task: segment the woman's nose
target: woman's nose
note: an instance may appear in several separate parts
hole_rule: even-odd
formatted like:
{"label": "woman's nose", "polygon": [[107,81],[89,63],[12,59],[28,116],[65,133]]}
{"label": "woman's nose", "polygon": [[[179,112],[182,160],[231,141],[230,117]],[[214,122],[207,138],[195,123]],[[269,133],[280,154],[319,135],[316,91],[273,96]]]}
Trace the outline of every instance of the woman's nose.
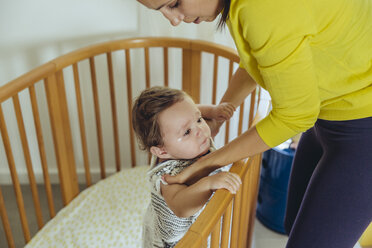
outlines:
{"label": "woman's nose", "polygon": [[171,25],[176,26],[182,22],[184,18],[184,15],[180,13],[175,10],[172,11],[167,7],[166,6],[160,9],[161,12],[164,16],[166,18],[170,21]]}

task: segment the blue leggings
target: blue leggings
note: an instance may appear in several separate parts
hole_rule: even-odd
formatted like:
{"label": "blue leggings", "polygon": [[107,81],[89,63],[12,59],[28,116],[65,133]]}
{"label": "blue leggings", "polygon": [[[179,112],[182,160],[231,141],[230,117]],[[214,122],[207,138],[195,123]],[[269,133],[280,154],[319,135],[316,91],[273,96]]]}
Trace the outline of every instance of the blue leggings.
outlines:
{"label": "blue leggings", "polygon": [[372,220],[372,117],[347,121],[334,121],[318,120],[314,126],[302,135],[294,159],[290,178],[285,223],[285,229],[289,236],[286,248],[352,248]]}

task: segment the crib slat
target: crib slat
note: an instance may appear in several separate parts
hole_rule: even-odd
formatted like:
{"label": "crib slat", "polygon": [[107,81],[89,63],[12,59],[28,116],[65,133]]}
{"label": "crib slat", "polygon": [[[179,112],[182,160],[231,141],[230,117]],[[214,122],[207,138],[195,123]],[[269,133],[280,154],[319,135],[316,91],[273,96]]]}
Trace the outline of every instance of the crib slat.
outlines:
{"label": "crib slat", "polygon": [[98,93],[97,84],[96,73],[95,66],[94,57],[90,57],[89,60],[91,76],[93,95],[94,101],[94,105],[96,121],[97,135],[99,152],[100,166],[101,179],[102,179],[106,178],[105,163],[104,155],[103,140],[101,122],[100,109]]}
{"label": "crib slat", "polygon": [[53,200],[53,196],[51,186],[49,174],[47,164],[45,148],[43,139],[43,135],[41,129],[40,117],[38,109],[37,104],[36,96],[34,87],[33,85],[29,87],[29,91],[31,102],[31,103],[33,114],[34,123],[36,131],[38,144],[39,152],[43,174],[45,190],[46,190],[48,204],[50,216],[52,219],[55,215],[55,209]]}
{"label": "crib slat", "polygon": [[164,47],[163,50],[164,67],[164,86],[168,87],[169,86],[169,82],[168,67],[169,62],[168,61],[168,47]]}
{"label": "crib slat", "polygon": [[212,104],[216,104],[217,100],[217,80],[218,64],[218,59],[219,57],[215,54],[214,53],[214,58],[213,75],[213,79],[212,96]]}
{"label": "crib slat", "polygon": [[233,206],[233,216],[232,223],[231,238],[231,242],[230,247],[233,248],[238,248],[239,246],[238,242],[239,234],[239,228],[241,209],[241,205],[242,189],[239,189],[234,199]]}
{"label": "crib slat", "polygon": [[[230,125],[230,121],[226,121],[225,124],[226,122],[225,131],[225,143],[226,145],[229,141],[229,135]],[[233,63],[235,63],[231,60],[230,59],[229,65],[228,80],[228,84],[230,84],[232,78],[233,72]]]}
{"label": "crib slat", "polygon": [[229,65],[229,72],[228,76],[229,74],[229,79],[228,84],[230,84],[233,73],[233,67],[234,61],[230,60]]}
{"label": "crib slat", "polygon": [[76,97],[76,98],[79,120],[80,133],[83,157],[84,165],[85,172],[86,184],[88,187],[92,185],[91,178],[89,159],[87,145],[86,138],[85,125],[81,95],[80,84],[78,67],[76,63],[73,64],[73,65],[73,71],[75,87]]}
{"label": "crib slat", "polygon": [[195,51],[188,49],[183,49],[182,56],[182,63],[183,67],[182,76],[182,89],[186,92],[193,98],[196,103],[200,103],[200,82],[201,60],[201,52],[199,51]]}
{"label": "crib slat", "polygon": [[22,228],[24,236],[26,243],[29,242],[31,236],[30,235],[29,226],[28,228],[28,223],[25,211],[23,197],[20,185],[15,166],[15,163],[8,134],[2,108],[0,104],[0,129],[7,158],[10,172],[12,180],[19,212],[21,221]]}
{"label": "crib slat", "polygon": [[219,248],[220,241],[221,225],[221,217],[220,220],[217,222],[215,227],[212,232],[211,237],[211,248]]}
{"label": "crib slat", "polygon": [[130,141],[131,161],[131,166],[135,168],[136,163],[135,146],[134,138],[134,134],[132,122],[132,96],[132,92],[131,71],[131,67],[130,50],[126,48],[125,52],[126,66],[127,86],[127,98],[129,118],[129,123]]}
{"label": "crib slat", "polygon": [[2,220],[3,226],[4,231],[6,236],[7,241],[10,248],[14,248],[15,246],[15,245],[9,222],[9,220],[7,214],[3,197],[1,187],[0,188],[0,215]]}
{"label": "crib slat", "polygon": [[246,237],[247,235],[247,241],[246,241],[248,245],[247,247],[249,248],[252,242],[253,229],[254,225],[255,217],[255,212],[257,201],[256,201],[258,194],[259,183],[260,175],[260,171],[262,158],[262,154],[258,154],[260,155],[256,155],[253,159],[253,162],[251,167],[251,171],[249,181],[249,196],[247,200],[249,205],[250,205],[250,209],[249,220],[247,221],[248,229]]}
{"label": "crib slat", "polygon": [[112,62],[112,56],[111,52],[107,52],[109,53],[106,53],[107,57],[108,70],[109,76],[110,93],[111,99],[111,103],[112,115],[113,121],[112,119],[113,125],[113,134],[115,146],[115,150],[116,168],[116,172],[120,171],[120,163],[121,165],[120,158],[120,154],[119,137],[117,116],[116,101],[115,91],[114,82],[114,78]]}
{"label": "crib slat", "polygon": [[242,132],[243,123],[244,111],[245,105],[244,100],[243,102],[240,106],[239,117],[238,132],[238,134],[239,136]]}
{"label": "crib slat", "polygon": [[[257,103],[260,103],[261,99],[262,89],[260,88],[258,88],[258,94],[257,92],[258,98],[257,99]],[[257,104],[256,107],[256,111],[258,111],[259,104]]]}
{"label": "crib slat", "polygon": [[43,221],[41,209],[40,204],[40,199],[38,193],[34,172],[32,166],[31,158],[25,130],[24,122],[20,105],[19,99],[17,94],[13,96],[13,102],[19,131],[22,145],[24,157],[26,164],[27,172],[29,180],[32,195],[35,209],[37,222],[39,228],[40,230],[43,226]]}
{"label": "crib slat", "polygon": [[249,177],[251,169],[251,167],[249,167],[247,173],[246,172],[244,176],[243,183],[241,186],[242,188],[242,191],[246,194],[242,195],[241,206],[242,211],[241,212],[240,223],[240,227],[239,229],[240,233],[238,243],[240,248],[241,247],[246,247],[247,235],[246,235],[248,231],[248,224],[247,222],[249,218],[248,212],[249,214],[251,210],[250,207],[248,200],[249,194],[249,184],[250,182],[248,181],[250,177]]}
{"label": "crib slat", "polygon": [[146,84],[146,88],[149,88],[150,86],[150,74],[149,57],[149,49],[147,46],[145,49],[144,47],[145,61],[145,72]]}
{"label": "crib slat", "polygon": [[226,210],[223,216],[222,228],[221,247],[222,248],[227,248],[229,243],[229,238],[231,221],[232,205],[232,200],[226,209]]}
{"label": "crib slat", "polygon": [[250,106],[249,114],[249,118],[248,127],[251,127],[253,120],[253,118],[255,110],[255,102],[256,92],[256,88],[250,95],[251,99]]}

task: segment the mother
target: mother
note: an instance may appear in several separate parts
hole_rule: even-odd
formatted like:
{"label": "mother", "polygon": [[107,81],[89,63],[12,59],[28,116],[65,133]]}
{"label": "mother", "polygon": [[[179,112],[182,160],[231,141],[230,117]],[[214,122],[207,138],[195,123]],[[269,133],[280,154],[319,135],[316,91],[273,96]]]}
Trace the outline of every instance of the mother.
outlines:
{"label": "mother", "polygon": [[240,65],[221,101],[239,106],[257,83],[270,93],[273,109],[267,117],[227,145],[201,159],[178,176],[166,178],[169,183],[183,183],[219,167],[264,151],[279,144],[298,133],[303,132],[295,157],[290,179],[285,227],[289,235],[287,247],[327,247],[348,248],[353,247],[364,230],[372,220],[372,123],[372,0],[366,0],[161,0],[138,0],[148,8],[160,11],[174,25],[178,25],[181,21],[198,24],[203,21],[211,21],[221,14],[219,26],[227,25],[234,40],[240,56]]}

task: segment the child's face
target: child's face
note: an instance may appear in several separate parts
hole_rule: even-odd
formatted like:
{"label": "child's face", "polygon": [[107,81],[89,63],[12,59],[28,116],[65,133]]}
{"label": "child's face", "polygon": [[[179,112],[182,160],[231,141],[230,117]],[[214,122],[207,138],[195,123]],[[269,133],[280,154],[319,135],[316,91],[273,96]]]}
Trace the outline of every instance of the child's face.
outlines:
{"label": "child's face", "polygon": [[210,140],[211,132],[209,127],[201,116],[201,113],[191,98],[185,96],[185,99],[176,103],[159,114],[158,120],[162,135],[164,146],[159,148],[157,156],[164,159],[192,159],[207,152],[210,146]]}

